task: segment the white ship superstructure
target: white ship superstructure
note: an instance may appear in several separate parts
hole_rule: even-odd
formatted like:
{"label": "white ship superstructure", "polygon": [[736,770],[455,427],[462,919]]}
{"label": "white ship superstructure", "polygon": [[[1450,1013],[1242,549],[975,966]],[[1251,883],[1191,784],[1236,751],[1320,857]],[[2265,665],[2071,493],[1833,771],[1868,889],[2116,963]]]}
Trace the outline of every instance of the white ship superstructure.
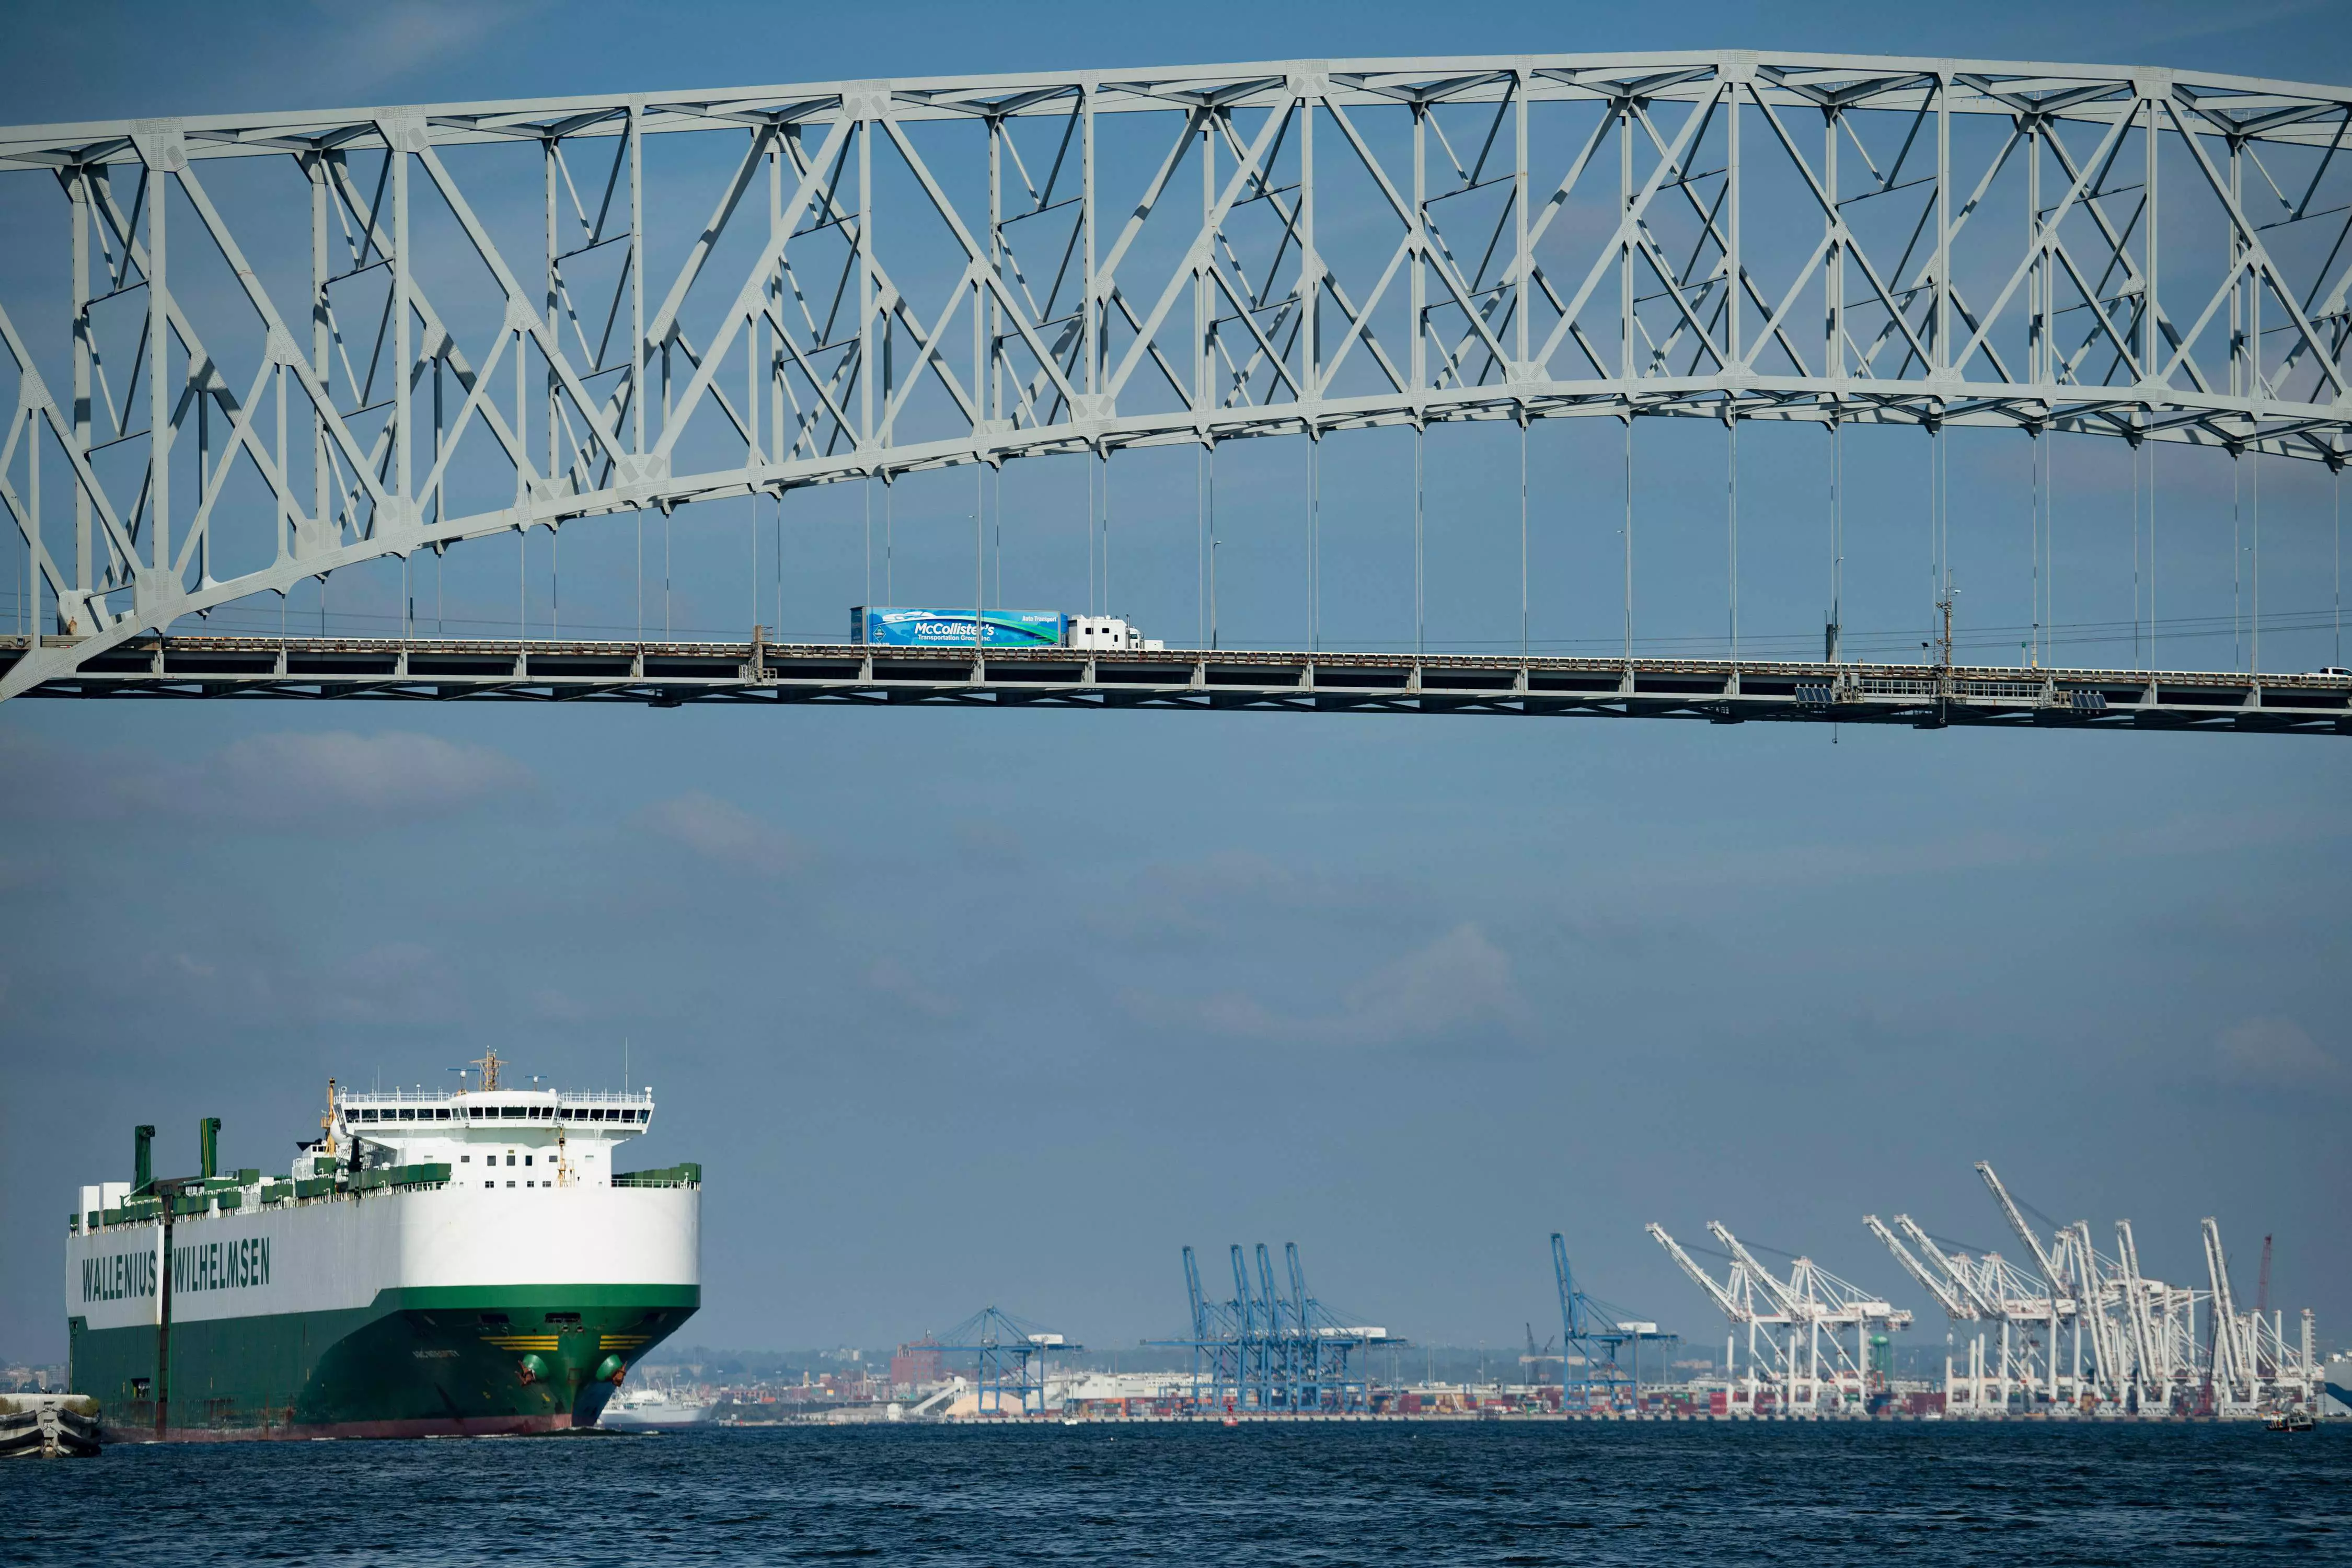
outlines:
{"label": "white ship superstructure", "polygon": [[304,1147],[315,1156],[331,1143],[366,1170],[442,1162],[452,1165],[451,1179],[459,1188],[530,1191],[610,1184],[619,1144],[647,1131],[655,1107],[650,1087],[632,1091],[608,1092],[497,1089],[440,1093],[408,1089],[340,1092],[327,1138]]}

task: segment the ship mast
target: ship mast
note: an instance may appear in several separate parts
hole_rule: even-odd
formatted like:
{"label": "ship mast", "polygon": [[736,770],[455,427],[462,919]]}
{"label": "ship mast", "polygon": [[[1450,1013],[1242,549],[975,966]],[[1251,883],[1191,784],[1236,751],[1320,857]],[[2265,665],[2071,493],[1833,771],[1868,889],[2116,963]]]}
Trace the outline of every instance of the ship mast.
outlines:
{"label": "ship mast", "polygon": [[337,1080],[331,1077],[328,1086],[327,1108],[320,1123],[324,1135],[323,1142],[325,1152],[331,1158],[337,1152],[334,1135],[338,1093]]}
{"label": "ship mast", "polygon": [[493,1047],[488,1047],[484,1058],[473,1060],[469,1065],[481,1068],[479,1088],[484,1090],[493,1090],[499,1088],[499,1071],[502,1062]]}

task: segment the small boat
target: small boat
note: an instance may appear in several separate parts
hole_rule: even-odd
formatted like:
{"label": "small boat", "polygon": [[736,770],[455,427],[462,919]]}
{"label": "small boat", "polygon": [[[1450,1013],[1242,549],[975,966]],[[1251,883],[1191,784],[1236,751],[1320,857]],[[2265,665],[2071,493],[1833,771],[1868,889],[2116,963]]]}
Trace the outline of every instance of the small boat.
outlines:
{"label": "small boat", "polygon": [[98,1401],[89,1395],[39,1394],[16,1395],[0,1394],[0,1458],[25,1458],[91,1457],[99,1452],[101,1440]]}
{"label": "small boat", "polygon": [[2315,1429],[2315,1419],[2310,1411],[2300,1409],[2290,1409],[2274,1412],[2265,1421],[2266,1429],[2274,1432],[2306,1432]]}
{"label": "small boat", "polygon": [[648,1386],[624,1390],[606,1403],[598,1420],[602,1428],[621,1431],[678,1430],[709,1423],[717,1414],[717,1403],[712,1397]]}

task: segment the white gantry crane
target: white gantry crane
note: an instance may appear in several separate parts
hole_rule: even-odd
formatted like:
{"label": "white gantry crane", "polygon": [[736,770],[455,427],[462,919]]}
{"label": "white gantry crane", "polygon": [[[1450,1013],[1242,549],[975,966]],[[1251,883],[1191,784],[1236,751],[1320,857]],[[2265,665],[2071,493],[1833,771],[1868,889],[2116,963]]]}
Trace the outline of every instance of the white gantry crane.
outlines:
{"label": "white gantry crane", "polygon": [[1697,1284],[1737,1331],[1745,1326],[1748,1339],[1746,1377],[1736,1377],[1732,1339],[1727,1340],[1726,1372],[1730,1380],[1729,1415],[1752,1416],[1758,1413],[1759,1386],[1769,1384],[1774,1391],[1776,1403],[1786,1410],[1785,1394],[1781,1394],[1788,1319],[1779,1313],[1776,1299],[1735,1258],[1727,1281],[1719,1284],[1656,1222],[1644,1227],[1688,1277]]}
{"label": "white gantry crane", "polygon": [[[2200,1226],[2210,1291],[2175,1286],[2146,1275],[2131,1222],[2116,1221],[2114,1255],[2098,1252],[2087,1220],[2053,1226],[2046,1243],[1988,1163],[1975,1168],[2032,1263],[2031,1273],[1989,1250],[1974,1254],[1937,1241],[1906,1215],[1895,1215],[1893,1227],[1868,1215],[1864,1224],[1954,1324],[1973,1324],[1964,1373],[1948,1357],[1945,1409],[1952,1415],[1995,1415],[2019,1411],[2149,1416],[2198,1413],[2236,1417],[2312,1404],[2319,1392],[2312,1314],[2304,1310],[2294,1342],[2287,1337],[2286,1315],[2261,1301],[2245,1312],[2238,1309],[2217,1220],[2208,1217]],[[2210,1314],[2200,1333],[2200,1305]]]}
{"label": "white gantry crane", "polygon": [[1885,1392],[1883,1376],[1871,1363],[1874,1337],[1909,1327],[1913,1315],[1829,1272],[1803,1256],[1794,1259],[1785,1281],[1765,1266],[1720,1222],[1709,1221],[1707,1229],[1733,1260],[1727,1280],[1719,1284],[1657,1223],[1645,1228],[1735,1325],[1748,1331],[1748,1373],[1743,1384],[1736,1379],[1731,1397],[1734,1414],[1758,1415],[1759,1389],[1770,1388],[1777,1415],[1812,1416],[1865,1413],[1874,1395]]}
{"label": "white gantry crane", "polygon": [[[1947,1249],[1906,1215],[1896,1215],[1895,1222],[1912,1245],[1907,1247],[1874,1216],[1865,1216],[1865,1224],[1956,1321],[1999,1325],[1998,1345],[1989,1346],[1981,1331],[1969,1339],[1965,1373],[1947,1361],[1946,1413],[1954,1415],[2002,1415],[2021,1394],[2028,1398],[2047,1381],[2054,1334],[2048,1331],[2054,1316],[2049,1288],[1990,1250],[1979,1255]],[[1933,1263],[1932,1273],[1922,1258]]]}
{"label": "white gantry crane", "polygon": [[2255,1352],[2253,1324],[2237,1311],[2228,1270],[2227,1259],[2217,1220],[2210,1215],[2200,1222],[2201,1237],[2210,1287],[2211,1334],[2210,1379],[2215,1414],[2226,1416],[2250,1413],[2261,1405],[2263,1389]]}
{"label": "white gantry crane", "polygon": [[[2200,1225],[2210,1288],[2210,1381],[2213,1414],[2224,1416],[2252,1415],[2272,1408],[2313,1405],[2318,1395],[2318,1365],[2314,1354],[2314,1327],[2309,1309],[2301,1313],[2299,1344],[2290,1345],[2285,1338],[2284,1311],[2269,1311],[2262,1300],[2250,1311],[2239,1312],[2231,1283],[2227,1258],[2217,1218],[2207,1216]],[[2266,1280],[2268,1261],[2266,1238],[2263,1273]]]}
{"label": "white gantry crane", "polygon": [[[2006,1220],[2033,1260],[2043,1287],[2041,1317],[2048,1336],[2042,1358],[2042,1382],[2033,1392],[2054,1405],[2062,1399],[2060,1367],[2061,1323],[2073,1321],[2079,1309],[2079,1290],[2066,1264],[2073,1263],[2070,1249],[2061,1247],[2056,1254],[2045,1248],[1989,1163],[1979,1162],[1975,1166]],[[2004,1339],[2008,1323],[2019,1321],[2023,1315],[2013,1310],[2004,1322]],[[2080,1385],[2081,1360],[2078,1342],[2074,1382]]]}

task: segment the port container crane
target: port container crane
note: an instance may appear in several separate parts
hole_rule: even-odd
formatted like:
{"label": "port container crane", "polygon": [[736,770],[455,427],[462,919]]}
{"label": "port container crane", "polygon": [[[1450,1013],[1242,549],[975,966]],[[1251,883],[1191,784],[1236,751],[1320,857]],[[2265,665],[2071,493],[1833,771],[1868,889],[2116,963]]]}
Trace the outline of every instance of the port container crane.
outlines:
{"label": "port container crane", "polygon": [[[1632,1409],[1639,1407],[1639,1354],[1643,1341],[1678,1342],[1680,1336],[1658,1332],[1655,1326],[1588,1294],[1575,1284],[1562,1233],[1551,1233],[1550,1245],[1563,1330],[1562,1407]],[[1632,1367],[1619,1365],[1619,1350],[1631,1346]],[[1580,1374],[1571,1380],[1566,1366],[1581,1363]]]}
{"label": "port container crane", "polygon": [[2020,1208],[1989,1163],[1979,1162],[1974,1166],[1996,1201],[2008,1225],[2025,1245],[2050,1292],[2053,1311],[2062,1310],[2072,1284],[2060,1262],[2044,1247]]}
{"label": "port container crane", "polygon": [[975,1407],[981,1415],[1045,1415],[1045,1384],[1052,1355],[1082,1351],[1085,1347],[991,1305],[934,1337],[941,1353],[976,1355]]}
{"label": "port container crane", "polygon": [[2211,1291],[2210,1310],[2213,1346],[2210,1374],[2216,1390],[2217,1414],[2226,1414],[2232,1405],[2254,1406],[2263,1397],[2250,1336],[2235,1310],[2224,1248],[2216,1217],[2207,1216],[2200,1223]]}
{"label": "port container crane", "polygon": [[[1651,1222],[1644,1228],[1685,1273],[1702,1289],[1734,1327],[1747,1329],[1747,1374],[1743,1386],[1736,1377],[1730,1397],[1732,1415],[1758,1415],[1759,1390],[1769,1387],[1781,1414],[1789,1414],[1793,1398],[1791,1323],[1765,1281],[1759,1281],[1749,1265],[1734,1258],[1727,1281],[1718,1284],[1658,1223]],[[1727,1373],[1732,1371],[1727,1345]]]}
{"label": "port container crane", "polygon": [[1364,1409],[1370,1394],[1364,1379],[1349,1368],[1350,1356],[1373,1346],[1404,1343],[1381,1328],[1349,1322],[1328,1310],[1308,1292],[1297,1243],[1286,1243],[1284,1273],[1290,1288],[1286,1298],[1277,1284],[1270,1249],[1262,1242],[1255,1247],[1255,1279],[1249,1253],[1238,1243],[1228,1249],[1234,1296],[1222,1304],[1206,1298],[1192,1247],[1183,1249],[1192,1337],[1184,1341],[1144,1342],[1156,1347],[1189,1350],[1193,1357],[1194,1405],[1262,1413],[1349,1412]]}
{"label": "port container crane", "polygon": [[1893,1216],[1905,1246],[1871,1215],[1864,1222],[1954,1321],[1973,1318],[1999,1327],[1998,1362],[1988,1362],[1983,1331],[1972,1337],[1969,1370],[1964,1378],[1947,1368],[1948,1411],[1982,1414],[2010,1409],[2012,1393],[2085,1415],[2168,1415],[2207,1402],[2210,1414],[2240,1417],[2308,1405],[2317,1397],[2318,1377],[2311,1316],[2304,1312],[2300,1346],[2288,1343],[2284,1314],[2267,1307],[2267,1244],[2253,1310],[2239,1311],[2217,1219],[2200,1222],[2208,1289],[2171,1285],[2145,1274],[2132,1221],[2116,1220],[2113,1256],[2097,1251],[2088,1220],[2052,1226],[2046,1245],[1989,1163],[1974,1168],[2032,1261],[2034,1275],[1988,1251],[1976,1256],[1939,1243],[1904,1214]]}
{"label": "port container crane", "polygon": [[1948,1317],[1956,1321],[1972,1321],[1979,1317],[1973,1302],[1965,1299],[1946,1277],[1930,1271],[1875,1215],[1865,1215],[1864,1226],[1884,1244],[1906,1272],[1944,1310]]}

